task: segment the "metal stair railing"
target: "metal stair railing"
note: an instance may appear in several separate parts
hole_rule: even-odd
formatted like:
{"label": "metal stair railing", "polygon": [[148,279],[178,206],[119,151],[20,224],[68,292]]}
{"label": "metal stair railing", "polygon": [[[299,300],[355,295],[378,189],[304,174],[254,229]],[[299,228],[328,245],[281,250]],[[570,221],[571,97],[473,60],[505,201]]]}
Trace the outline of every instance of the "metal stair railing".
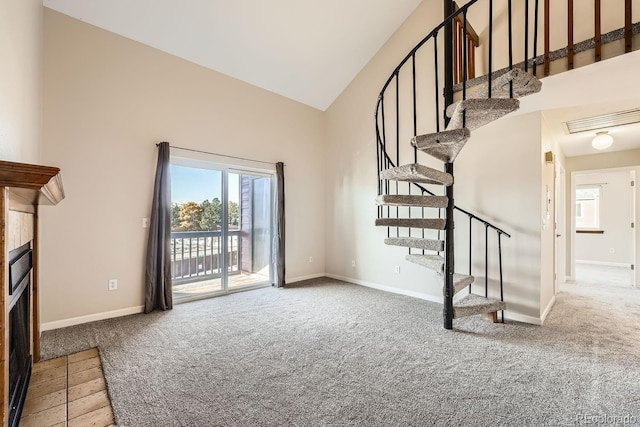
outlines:
{"label": "metal stair railing", "polygon": [[[403,189],[398,181],[393,185],[380,177],[381,171],[401,165],[400,135],[401,131],[400,110],[401,76],[408,72],[411,80],[410,102],[402,106],[412,118],[412,135],[416,136],[423,133],[438,132],[449,123],[445,109],[453,103],[454,94],[453,83],[453,30],[454,20],[462,23],[462,28],[467,28],[469,9],[485,4],[488,9],[488,74],[487,97],[492,98],[492,76],[494,64],[494,55],[493,0],[473,0],[454,11],[453,1],[445,0],[445,19],[415,46],[396,67],[385,83],[379,95],[375,110],[377,161],[377,184],[378,194],[411,194],[417,190],[420,194],[435,195],[424,186],[414,183],[402,183]],[[454,262],[454,232],[453,211],[465,215],[469,221],[469,274],[472,273],[473,222],[477,222],[485,227],[485,297],[489,292],[489,235],[489,229],[497,234],[500,297],[503,301],[502,236],[510,237],[509,233],[487,220],[455,205],[452,185],[446,191],[450,201],[447,209],[445,236],[445,303],[444,318],[445,328],[452,328],[453,310],[452,306]],[[433,56],[432,85],[434,89],[431,95],[435,101],[436,121],[427,129],[418,129],[418,62],[416,58],[429,48]],[[512,0],[508,0],[508,59],[509,69],[513,69],[514,59],[513,15]],[[524,0],[524,55],[523,59],[525,71],[529,71],[529,0]],[[469,44],[464,42],[462,56],[462,101],[467,99]],[[533,58],[537,57],[538,0],[534,0],[535,25],[533,31]],[[394,139],[388,138],[388,128],[393,125],[389,120],[388,103],[390,97],[394,124]],[[391,207],[379,206],[377,218],[392,217],[393,211]],[[419,156],[418,149],[414,146],[412,162],[418,164]],[[445,172],[453,173],[453,162],[445,165]],[[444,66],[444,75],[441,81],[440,63]],[[425,208],[421,208],[420,217],[425,218]],[[399,217],[399,207],[395,207],[395,218]],[[513,98],[513,85],[511,81],[510,94]],[[400,236],[400,229],[396,227],[395,235]],[[387,236],[391,237],[391,228],[387,228]],[[439,46],[439,39],[444,41],[444,46]],[[426,232],[422,229],[420,233],[423,238]],[[467,118],[463,115],[463,128]],[[442,217],[441,207],[437,216]],[[411,207],[408,215],[412,215]],[[413,235],[410,228],[409,236]]]}
{"label": "metal stair railing", "polygon": [[[549,75],[549,64],[562,50],[550,52],[550,0],[545,0],[540,11],[540,0],[507,0],[506,11],[501,10],[495,13],[493,0],[472,0],[459,8],[450,0],[444,0],[444,20],[422,39],[404,58],[393,71],[383,86],[378,98],[375,111],[377,162],[377,194],[434,194],[422,185],[407,182],[391,184],[379,176],[383,170],[410,162],[417,163],[424,153],[401,151],[400,144],[401,130],[414,136],[441,131],[448,123],[446,109],[454,101],[454,77],[456,70],[462,73],[462,84],[457,84],[462,99],[466,101],[470,61],[488,65],[483,74],[488,77],[486,98],[491,98],[496,61],[501,62],[500,72],[508,62],[507,70],[518,68],[537,76],[538,72]],[[447,294],[451,289],[451,276],[453,272],[453,213],[457,212],[468,219],[469,227],[468,251],[470,276],[473,268],[473,224],[484,226],[484,255],[485,297],[489,292],[489,233],[495,233],[496,239],[500,296],[503,301],[502,238],[511,235],[491,222],[453,204],[453,189],[447,190],[451,202],[446,219],[447,250],[445,256]],[[632,39],[640,25],[632,24],[632,0],[624,0],[624,28],[603,35],[601,25],[601,0],[595,2],[594,44],[596,61],[601,60],[600,47],[616,33],[622,32],[626,52],[632,51]],[[487,8],[478,16],[486,16],[487,22],[475,28],[487,28],[484,42],[489,43],[484,63],[479,60],[473,51],[475,43],[463,43],[461,53],[459,46],[454,59],[454,28],[466,30],[470,25],[468,18],[483,7]],[[566,25],[568,70],[573,68],[574,45],[573,0],[565,0],[568,13]],[[434,99],[435,122],[422,123],[425,100]],[[392,217],[394,212],[391,207],[379,206],[377,218]],[[496,51],[494,44],[495,39],[508,41],[506,48]],[[425,208],[408,208],[410,217],[419,209],[418,217],[425,218]],[[445,327],[450,326],[451,309],[445,308]],[[543,32],[542,53],[538,56],[539,32]],[[402,85],[407,74],[410,79],[410,90]],[[509,96],[513,97],[513,81],[509,82]],[[444,167],[453,173],[453,163]],[[395,207],[395,218],[399,216],[400,207]],[[443,218],[442,208],[438,208],[438,217]],[[396,236],[400,235],[399,227],[394,227]],[[424,65],[428,66],[426,74],[421,70]],[[401,113],[408,119],[401,123]],[[391,237],[391,228],[387,228],[387,236]],[[421,229],[421,236],[425,238],[425,230]],[[414,231],[409,228],[409,237]],[[466,126],[466,115],[462,123]]]}

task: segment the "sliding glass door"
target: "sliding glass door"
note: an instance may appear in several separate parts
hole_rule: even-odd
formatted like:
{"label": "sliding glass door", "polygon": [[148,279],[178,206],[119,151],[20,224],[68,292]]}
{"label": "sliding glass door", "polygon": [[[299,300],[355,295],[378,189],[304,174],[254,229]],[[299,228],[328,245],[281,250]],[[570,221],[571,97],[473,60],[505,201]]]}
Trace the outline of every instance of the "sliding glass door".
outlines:
{"label": "sliding glass door", "polygon": [[218,295],[233,291],[268,285],[272,282],[272,266],[271,247],[273,228],[273,175],[269,173],[246,172],[215,164],[182,159],[172,159],[171,177],[172,183],[172,224],[171,247],[173,287],[174,298],[178,301]]}
{"label": "sliding glass door", "polygon": [[229,216],[228,227],[230,236],[229,241],[232,245],[231,256],[228,268],[229,274],[228,287],[234,289],[266,282],[270,283],[271,268],[272,199],[271,194],[272,180],[270,176],[240,172],[229,172],[229,203],[228,208]]}

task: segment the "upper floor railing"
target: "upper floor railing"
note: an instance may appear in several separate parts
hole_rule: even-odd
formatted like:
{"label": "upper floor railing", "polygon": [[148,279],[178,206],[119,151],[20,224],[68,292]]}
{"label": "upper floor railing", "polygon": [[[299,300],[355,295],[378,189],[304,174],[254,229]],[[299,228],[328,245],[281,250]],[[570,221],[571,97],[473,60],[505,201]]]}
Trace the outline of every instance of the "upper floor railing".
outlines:
{"label": "upper floor railing", "polygon": [[[581,52],[592,51],[592,55],[587,62],[597,62],[603,59],[603,46],[608,43],[620,40],[624,41],[623,49],[618,53],[627,53],[633,50],[633,36],[640,33],[640,26],[634,23],[633,0],[624,0],[618,2],[595,0],[579,2],[579,7],[575,7],[574,0],[544,0],[544,54],[535,60],[536,65],[543,64],[545,77],[552,73],[551,63],[555,60],[566,57],[566,69],[573,69],[576,65],[575,56]],[[638,15],[636,8],[636,20]]]}
{"label": "upper floor railing", "polygon": [[[479,47],[480,39],[477,33],[469,22],[464,23],[460,16],[454,18],[453,40],[454,48],[454,84],[458,84],[463,81],[464,73],[463,69],[464,63],[463,56],[466,48],[468,57],[466,67],[467,78],[471,79],[475,78],[476,63],[475,62],[475,48]],[[459,10],[459,6],[454,2],[454,11]]]}

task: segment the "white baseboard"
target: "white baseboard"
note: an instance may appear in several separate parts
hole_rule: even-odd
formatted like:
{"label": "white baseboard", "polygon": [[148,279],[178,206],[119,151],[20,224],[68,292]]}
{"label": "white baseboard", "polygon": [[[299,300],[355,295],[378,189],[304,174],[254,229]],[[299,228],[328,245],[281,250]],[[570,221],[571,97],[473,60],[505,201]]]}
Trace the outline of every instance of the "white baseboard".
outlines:
{"label": "white baseboard", "polygon": [[[327,277],[338,280],[391,293],[407,296],[440,304],[443,304],[443,297],[436,296],[414,291],[402,289],[338,275],[326,273],[312,274],[314,275],[301,276],[287,279],[285,283],[291,283],[323,277]],[[50,322],[42,323],[40,329],[42,331],[46,331],[112,318],[141,313],[144,311],[144,306],[137,306],[128,308],[77,317]],[[555,296],[545,310],[542,319],[505,311],[505,319],[537,325],[542,325],[555,300]]]}
{"label": "white baseboard", "polygon": [[[129,315],[142,313],[144,310],[144,306],[138,306],[134,307],[99,313],[61,320],[43,323],[41,324],[40,329],[41,331],[45,331],[63,328],[91,322]],[[286,283],[293,283],[316,278],[325,277],[324,272],[319,274],[316,274],[291,278],[286,280]]]}
{"label": "white baseboard", "polygon": [[[375,289],[425,300],[436,303],[443,304],[445,298],[418,292],[400,289],[388,286],[337,275],[328,273],[324,276],[338,280]],[[543,320],[535,317],[505,311],[505,319],[536,325],[542,325]],[[547,310],[551,310],[549,306]]]}
{"label": "white baseboard", "polygon": [[541,316],[540,322],[543,324],[554,305],[556,301],[556,296],[554,295],[545,309]]}
{"label": "white baseboard", "polygon": [[505,319],[511,320],[524,323],[540,326],[542,325],[542,319],[531,316],[524,315],[507,311],[505,311]]}
{"label": "white baseboard", "polygon": [[134,314],[138,314],[144,312],[144,306],[137,306],[128,308],[93,314],[50,322],[42,323],[40,327],[40,331],[45,331],[63,328],[86,323]]}
{"label": "white baseboard", "polygon": [[286,278],[285,280],[285,284],[290,284],[302,281],[319,278],[324,277],[326,277],[326,274],[322,273],[316,273],[318,274],[314,274],[305,276],[301,276],[290,278]]}
{"label": "white baseboard", "polygon": [[605,266],[621,267],[625,267],[630,268],[631,262],[627,263],[622,263],[606,262],[600,261],[580,260],[579,260],[574,261],[578,264],[587,264]]}
{"label": "white baseboard", "polygon": [[327,273],[325,276],[338,280],[341,280],[350,283],[375,289],[397,294],[408,296],[441,304],[443,304],[443,297],[440,297],[418,292],[407,290],[397,288],[351,278]]}

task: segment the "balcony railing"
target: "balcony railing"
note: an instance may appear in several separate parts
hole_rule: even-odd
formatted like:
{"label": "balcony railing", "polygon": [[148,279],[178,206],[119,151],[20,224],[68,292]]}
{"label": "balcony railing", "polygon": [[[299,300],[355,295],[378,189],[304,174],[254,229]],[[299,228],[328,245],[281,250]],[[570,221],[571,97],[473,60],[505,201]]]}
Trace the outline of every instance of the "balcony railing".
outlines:
{"label": "balcony railing", "polygon": [[[224,269],[222,253],[222,231],[196,231],[192,232],[171,232],[171,255],[172,279],[174,283],[182,283],[220,278]],[[227,244],[227,257],[229,266],[227,271],[229,275],[240,274],[241,247],[240,242],[240,230],[228,231]]]}

